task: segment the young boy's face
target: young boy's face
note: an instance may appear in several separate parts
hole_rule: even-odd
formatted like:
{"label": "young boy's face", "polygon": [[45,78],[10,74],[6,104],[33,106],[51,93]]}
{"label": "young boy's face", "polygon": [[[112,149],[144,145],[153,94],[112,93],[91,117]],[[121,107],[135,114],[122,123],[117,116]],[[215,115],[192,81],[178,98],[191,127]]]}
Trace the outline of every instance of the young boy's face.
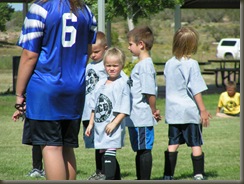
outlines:
{"label": "young boy's face", "polygon": [[108,75],[110,80],[116,80],[120,74],[121,71],[123,67],[121,63],[119,62],[119,58],[116,56],[107,56],[104,61],[105,69]]}
{"label": "young boy's face", "polygon": [[106,51],[106,47],[100,44],[93,44],[92,47],[92,52],[90,56],[90,57],[93,61],[98,62],[102,60],[105,52]]}
{"label": "young boy's face", "polygon": [[132,38],[129,39],[129,44],[128,49],[133,55],[134,56],[139,56],[140,52],[140,48],[139,45],[136,44]]}
{"label": "young boy's face", "polygon": [[235,87],[227,87],[226,90],[229,96],[232,97],[235,95],[236,91]]}

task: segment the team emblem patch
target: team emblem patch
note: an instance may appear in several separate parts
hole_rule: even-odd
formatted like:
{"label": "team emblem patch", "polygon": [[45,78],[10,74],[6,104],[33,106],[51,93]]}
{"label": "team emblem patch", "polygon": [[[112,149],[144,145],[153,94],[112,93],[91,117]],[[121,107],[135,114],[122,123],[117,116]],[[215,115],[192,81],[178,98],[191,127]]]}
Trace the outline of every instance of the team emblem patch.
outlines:
{"label": "team emblem patch", "polygon": [[93,69],[89,69],[91,70],[88,70],[86,78],[86,94],[87,94],[91,93],[94,89],[96,84],[99,80],[99,77]]}
{"label": "team emblem patch", "polygon": [[112,111],[112,103],[108,97],[102,94],[100,94],[99,98],[98,98],[96,107],[95,108],[95,122],[103,122],[107,119],[108,119]]}

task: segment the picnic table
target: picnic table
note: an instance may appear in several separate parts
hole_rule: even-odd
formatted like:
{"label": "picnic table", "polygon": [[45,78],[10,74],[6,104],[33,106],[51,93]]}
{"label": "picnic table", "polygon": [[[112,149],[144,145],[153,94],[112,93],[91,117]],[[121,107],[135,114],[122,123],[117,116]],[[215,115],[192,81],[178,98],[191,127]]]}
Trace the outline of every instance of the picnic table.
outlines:
{"label": "picnic table", "polygon": [[220,87],[219,81],[219,77],[220,77],[221,85],[224,86],[225,86],[225,82],[226,78],[229,82],[231,80],[231,76],[233,76],[233,80],[238,82],[236,83],[239,84],[240,82],[240,60],[228,60],[224,59],[226,60],[208,60],[208,63],[217,63],[218,65],[217,67],[213,68],[208,68],[204,69],[204,72],[208,72],[211,73],[212,71],[214,75],[215,73],[215,85],[218,87]]}
{"label": "picnic table", "polygon": [[[165,66],[166,62],[154,62],[155,65],[164,66]],[[199,62],[197,63],[201,66],[204,65],[208,65],[211,63],[207,62]],[[164,75],[164,71],[160,70],[161,71],[156,71],[156,75]],[[204,73],[209,73],[207,72],[206,72]]]}

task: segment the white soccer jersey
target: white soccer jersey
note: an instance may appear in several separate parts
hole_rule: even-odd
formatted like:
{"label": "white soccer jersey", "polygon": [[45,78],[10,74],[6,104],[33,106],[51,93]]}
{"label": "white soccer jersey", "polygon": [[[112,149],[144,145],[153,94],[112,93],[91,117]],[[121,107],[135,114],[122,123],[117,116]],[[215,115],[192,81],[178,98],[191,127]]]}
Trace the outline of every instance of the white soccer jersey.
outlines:
{"label": "white soccer jersey", "polygon": [[201,74],[198,62],[192,59],[185,59],[183,58],[179,60],[173,57],[167,61],[165,66],[164,73],[166,84],[166,100],[165,119],[167,124],[182,124],[191,123],[200,124],[200,117],[199,110],[194,98],[194,95],[198,94],[207,89],[207,87]]}
{"label": "white soccer jersey", "polygon": [[126,124],[129,127],[138,127],[153,126],[158,123],[157,122],[153,116],[152,111],[145,95],[148,94],[157,96],[157,95],[156,72],[151,58],[150,57],[141,61],[135,65],[131,73],[129,81],[131,90],[131,105],[132,105],[130,117],[131,121],[127,121]]}
{"label": "white soccer jersey", "polygon": [[103,79],[98,82],[93,92],[92,99],[90,104],[92,109],[95,111],[94,124],[94,144],[96,149],[122,148],[123,144],[124,130],[124,125],[123,120],[121,123],[112,133],[111,135],[107,135],[104,130],[107,124],[111,122],[116,116],[119,113],[130,115],[130,98],[129,87],[125,80],[121,77],[115,81],[109,84],[105,84],[106,80],[107,79]]}
{"label": "white soccer jersey", "polygon": [[104,63],[103,60],[99,62],[91,62],[87,65],[86,72],[86,90],[85,103],[82,116],[82,121],[85,121],[90,120],[91,113],[91,109],[89,103],[90,103],[92,91],[94,90],[96,85],[98,81],[104,78],[107,78],[107,74],[104,67]]}

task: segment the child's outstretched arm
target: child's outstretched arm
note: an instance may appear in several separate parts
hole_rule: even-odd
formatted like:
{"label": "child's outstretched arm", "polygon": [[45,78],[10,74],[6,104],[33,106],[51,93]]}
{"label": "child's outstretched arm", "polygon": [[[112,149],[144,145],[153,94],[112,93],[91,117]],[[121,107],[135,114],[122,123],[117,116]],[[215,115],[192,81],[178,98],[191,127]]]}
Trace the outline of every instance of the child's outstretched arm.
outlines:
{"label": "child's outstretched arm", "polygon": [[162,117],[161,118],[160,112],[157,108],[156,110],[156,97],[157,96],[153,95],[146,94],[147,99],[153,115],[156,120],[156,121],[160,121]]}
{"label": "child's outstretched arm", "polygon": [[24,112],[22,112],[18,110],[17,110],[13,113],[12,118],[12,120],[16,122],[21,116],[24,120]]}
{"label": "child's outstretched arm", "polygon": [[200,111],[201,121],[204,127],[205,127],[209,126],[209,122],[210,124],[209,120],[212,116],[211,115],[206,109],[204,103],[202,99],[202,97],[201,93],[199,93],[194,96],[194,97]]}
{"label": "child's outstretched arm", "polygon": [[113,121],[106,125],[105,130],[105,131],[108,135],[111,134],[114,129],[120,124],[123,119],[124,117],[125,119],[126,114],[121,113],[117,115],[113,120]]}
{"label": "child's outstretched arm", "polygon": [[94,110],[92,110],[89,123],[86,129],[85,134],[85,135],[89,137],[91,135],[91,131],[94,125]]}

